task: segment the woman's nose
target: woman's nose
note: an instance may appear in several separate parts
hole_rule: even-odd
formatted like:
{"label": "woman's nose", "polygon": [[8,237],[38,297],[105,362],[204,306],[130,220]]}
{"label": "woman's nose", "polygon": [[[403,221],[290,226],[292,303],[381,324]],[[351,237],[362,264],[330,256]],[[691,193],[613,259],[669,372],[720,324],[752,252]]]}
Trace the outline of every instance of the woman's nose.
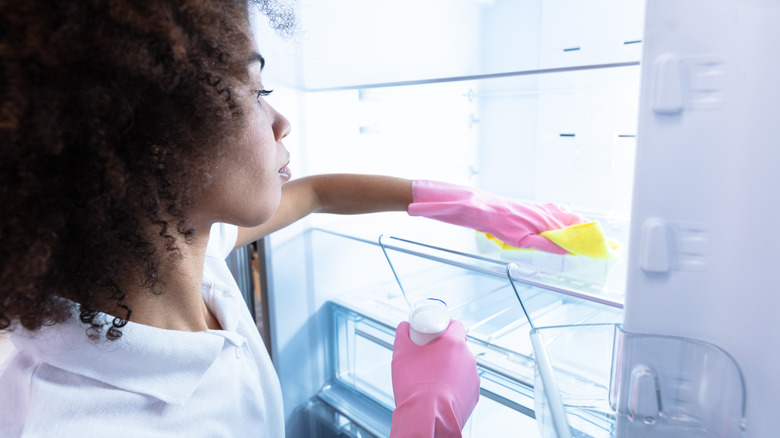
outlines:
{"label": "woman's nose", "polygon": [[276,141],[280,141],[284,138],[289,134],[291,129],[291,125],[287,118],[275,110],[274,110],[274,120],[272,126]]}

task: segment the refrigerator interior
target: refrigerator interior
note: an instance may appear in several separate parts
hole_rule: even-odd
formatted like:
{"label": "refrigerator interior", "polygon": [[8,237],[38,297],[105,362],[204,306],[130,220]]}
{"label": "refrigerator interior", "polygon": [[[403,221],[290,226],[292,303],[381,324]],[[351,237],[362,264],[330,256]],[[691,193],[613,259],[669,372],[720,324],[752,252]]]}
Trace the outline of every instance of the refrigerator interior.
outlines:
{"label": "refrigerator interior", "polygon": [[[293,131],[284,143],[291,152],[293,176],[336,172],[377,173],[417,179],[435,179],[479,187],[509,198],[534,202],[556,202],[599,222],[608,236],[621,241],[623,256],[607,261],[503,249],[471,230],[397,213],[354,216],[314,215],[263,240],[265,277],[264,304],[268,309],[269,347],[282,384],[289,436],[387,436],[393,404],[390,367],[395,326],[408,317],[408,302],[434,296],[447,301],[453,318],[463,322],[482,377],[481,399],[464,431],[464,437],[533,436],[539,434],[534,407],[535,370],[527,320],[520,305],[519,296],[537,327],[569,325],[599,326],[621,322],[635,153],[644,3],[637,0],[504,0],[356,1],[336,0],[324,2],[302,1],[295,4],[301,30],[290,40],[279,39],[260,16],[254,24],[258,45],[267,62],[263,75],[265,87],[276,91],[267,101],[292,121]],[[576,345],[578,360],[557,362],[562,392],[570,385],[605,391],[604,368],[609,369],[612,352],[594,355],[590,345]],[[581,412],[574,427],[584,436],[610,436],[613,419],[599,407]]]}

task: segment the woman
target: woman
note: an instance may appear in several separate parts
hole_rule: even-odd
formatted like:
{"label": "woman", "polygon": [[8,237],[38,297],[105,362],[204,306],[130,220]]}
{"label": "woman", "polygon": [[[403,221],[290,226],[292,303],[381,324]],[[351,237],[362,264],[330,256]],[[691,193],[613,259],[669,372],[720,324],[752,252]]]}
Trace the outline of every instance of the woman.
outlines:
{"label": "woman", "polygon": [[[0,376],[0,436],[65,436],[104,433],[139,436],[193,435],[198,436],[284,436],[281,392],[272,364],[223,260],[228,252],[316,211],[346,214],[399,210],[488,231],[515,245],[566,253],[537,233],[582,221],[557,207],[517,204],[469,189],[440,183],[365,175],[320,175],[292,181],[283,140],[291,130],[288,121],[267,104],[260,74],[264,64],[249,30],[246,1],[78,0],[25,1],[0,1],[0,50],[1,66],[0,149],[2,224],[0,231],[0,330],[9,330],[17,349]],[[444,336],[421,349],[408,341],[408,324],[400,324],[392,364],[397,407],[393,420],[393,436],[457,436],[478,399],[479,379],[460,324],[455,321]],[[283,28],[291,23],[266,3],[260,6]]]}

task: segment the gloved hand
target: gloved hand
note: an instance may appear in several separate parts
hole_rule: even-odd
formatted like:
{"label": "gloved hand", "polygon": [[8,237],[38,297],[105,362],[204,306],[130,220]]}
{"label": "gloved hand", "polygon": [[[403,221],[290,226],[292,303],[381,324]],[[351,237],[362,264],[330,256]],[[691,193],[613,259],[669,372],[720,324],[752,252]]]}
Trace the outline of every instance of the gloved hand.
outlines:
{"label": "gloved hand", "polygon": [[429,438],[460,437],[462,429],[479,399],[480,378],[477,373],[475,358],[467,348],[465,330],[459,321],[450,321],[450,325],[442,335],[425,345],[419,346],[411,342],[409,335],[409,322],[401,322],[397,328],[393,351],[392,368],[392,379],[396,408],[393,413],[390,438]]}
{"label": "gloved hand", "polygon": [[514,247],[535,249],[555,254],[569,254],[567,251],[538,233],[588,222],[585,218],[568,211],[563,207],[555,204],[531,204],[508,200],[482,190],[435,181],[416,180],[412,182],[413,203],[408,205],[408,214],[412,216],[421,216],[468,228],[487,233]]}

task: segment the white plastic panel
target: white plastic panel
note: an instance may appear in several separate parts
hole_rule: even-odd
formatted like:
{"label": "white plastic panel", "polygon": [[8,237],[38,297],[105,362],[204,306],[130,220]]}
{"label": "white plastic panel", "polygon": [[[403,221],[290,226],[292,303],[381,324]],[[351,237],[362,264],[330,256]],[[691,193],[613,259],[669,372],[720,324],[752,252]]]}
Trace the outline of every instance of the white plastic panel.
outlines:
{"label": "white plastic panel", "polygon": [[[740,2],[659,0],[648,2],[635,188],[624,327],[629,332],[682,336],[709,342],[731,354],[745,375],[748,437],[776,437],[777,422],[773,407],[780,406],[780,379],[776,378],[780,359],[780,332],[774,327],[780,300],[772,274],[777,268],[776,248],[780,245],[779,235],[765,232],[764,222],[780,216],[775,194],[778,183],[780,153],[773,135],[768,135],[780,115],[780,92],[776,86],[780,63],[772,54],[771,42],[780,39],[780,30],[774,25],[780,17],[780,4],[774,1],[756,0]],[[676,59],[683,103],[670,103],[667,79],[656,76],[671,74],[670,59]],[[666,249],[660,232],[646,231],[645,225],[652,217],[664,224]]]}
{"label": "white plastic panel", "polygon": [[272,48],[273,34],[265,29],[264,18],[259,18],[257,36],[261,52],[275,55],[270,60],[280,62],[279,57],[296,58],[297,67],[289,65],[278,78],[285,83],[295,82],[299,89],[309,90],[372,84],[501,73],[583,65],[636,61],[640,58],[643,2],[619,0],[544,0],[405,0],[391,1],[332,0],[325,2],[309,0],[296,2],[301,29],[291,43]]}
{"label": "white plastic panel", "polygon": [[583,1],[575,0],[544,0],[542,4],[540,65],[547,68],[554,67],[622,62],[635,60],[641,57],[641,44],[643,28],[643,13],[644,3],[640,1],[610,0]]}
{"label": "white plastic panel", "polygon": [[306,158],[310,173],[343,172],[390,174],[401,177],[438,179],[465,184],[469,183],[470,170],[475,164],[478,128],[475,119],[478,115],[478,103],[468,94],[477,87],[473,81],[373,89],[309,93],[305,95],[306,117],[304,121],[308,140],[308,154]]}
{"label": "white plastic panel", "polygon": [[305,67],[300,85],[303,89],[314,89],[430,78],[479,73],[481,68],[478,58],[480,43],[480,14],[489,3],[473,0],[428,0],[423,2],[412,0],[384,1],[345,0],[315,1],[300,1],[299,14],[303,31],[299,38],[301,45],[300,57]]}

